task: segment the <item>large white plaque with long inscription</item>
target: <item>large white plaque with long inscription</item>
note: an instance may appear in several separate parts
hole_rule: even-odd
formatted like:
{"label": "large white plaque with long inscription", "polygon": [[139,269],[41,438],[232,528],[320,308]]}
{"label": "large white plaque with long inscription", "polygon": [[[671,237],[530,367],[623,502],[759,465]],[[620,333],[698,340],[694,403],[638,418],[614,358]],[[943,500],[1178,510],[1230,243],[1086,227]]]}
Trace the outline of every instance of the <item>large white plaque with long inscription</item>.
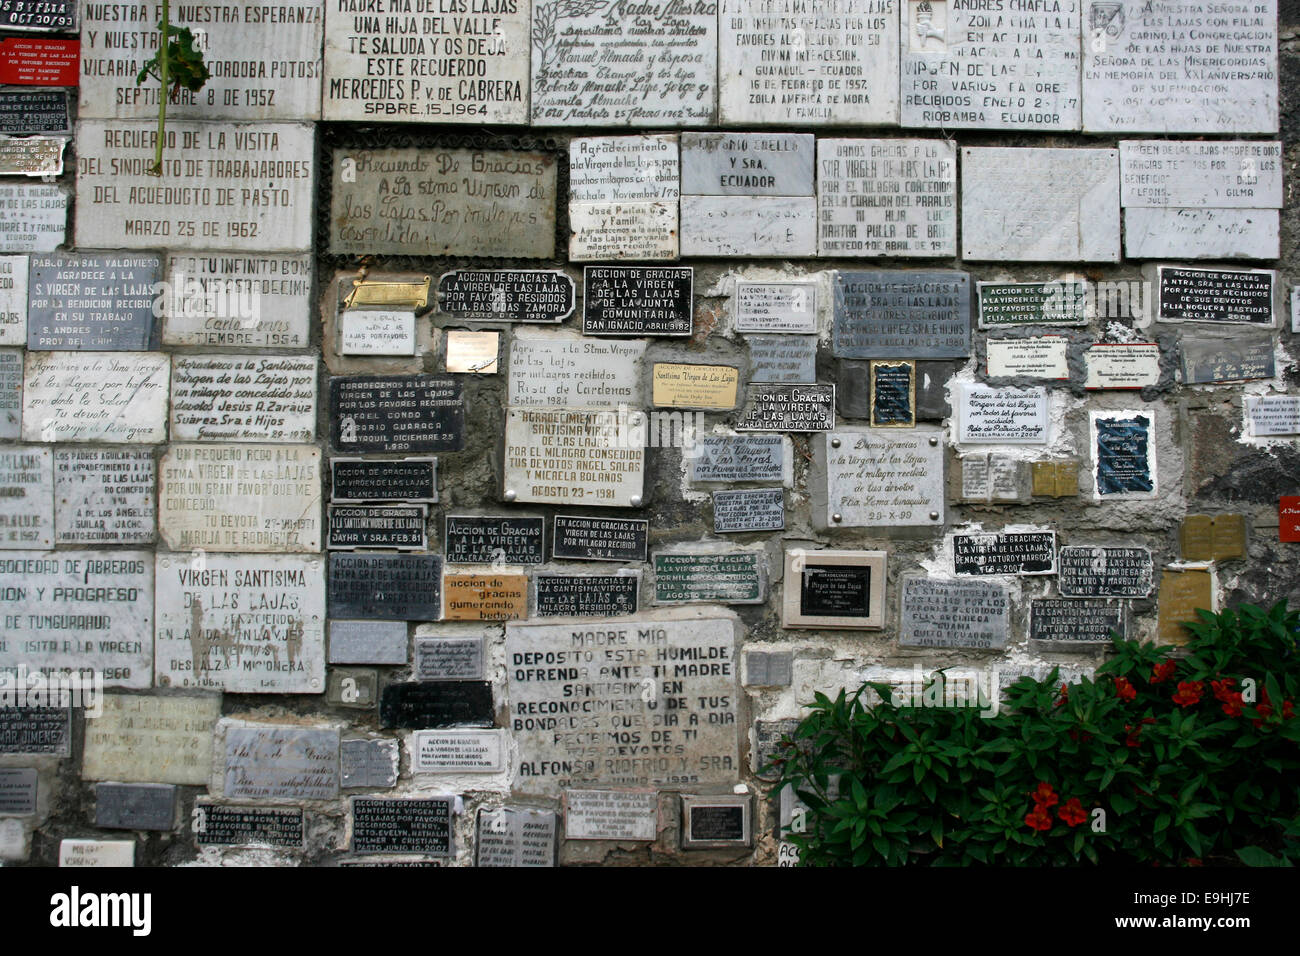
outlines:
{"label": "large white plaque with long inscription", "polygon": [[27,441],[60,442],[159,443],[166,439],[167,410],[170,361],[165,353],[131,353],[29,352],[26,357],[23,391],[22,438]]}
{"label": "large white plaque with long inscription", "polygon": [[644,415],[634,410],[633,415],[642,415],[637,423],[625,408],[602,410],[587,408],[506,408],[503,490],[507,501],[618,507],[637,507],[642,503],[645,459],[644,438]]}

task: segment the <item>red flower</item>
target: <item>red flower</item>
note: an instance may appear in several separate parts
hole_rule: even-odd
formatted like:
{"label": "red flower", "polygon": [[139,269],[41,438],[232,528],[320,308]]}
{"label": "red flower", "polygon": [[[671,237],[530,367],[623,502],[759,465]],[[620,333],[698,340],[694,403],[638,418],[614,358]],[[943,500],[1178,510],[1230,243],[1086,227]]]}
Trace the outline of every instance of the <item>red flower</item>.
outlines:
{"label": "red flower", "polygon": [[1123,677],[1118,677],[1114,679],[1114,684],[1117,695],[1124,701],[1132,701],[1138,695],[1136,690],[1127,678]]}
{"label": "red flower", "polygon": [[1187,867],[1203,867],[1203,862],[1201,858],[1192,857],[1187,859],[1185,862]]}
{"label": "red flower", "polygon": [[1051,784],[1044,781],[1040,781],[1037,786],[1036,790],[1031,793],[1031,797],[1038,808],[1043,809],[1054,805],[1059,802],[1059,797],[1055,792]]}
{"label": "red flower", "polygon": [[1061,685],[1058,698],[1055,703],[1055,706],[1059,707],[1068,702],[1068,686],[1064,684]]}
{"label": "red flower", "polygon": [[1154,667],[1150,681],[1152,683],[1161,683],[1173,677],[1176,667],[1176,662],[1170,659],[1166,659]]}
{"label": "red flower", "polygon": [[1034,810],[1025,817],[1024,821],[1026,825],[1037,831],[1043,831],[1051,829],[1053,824],[1048,810],[1043,806],[1037,806]]}
{"label": "red flower", "polygon": [[1134,729],[1133,725],[1125,724],[1124,729],[1126,733],[1125,743],[1127,747],[1132,748],[1139,746],[1139,741],[1140,727]]}
{"label": "red flower", "polygon": [[1235,681],[1229,677],[1222,680],[1213,680],[1210,682],[1213,690],[1214,697],[1222,703],[1229,703],[1234,696],[1240,697],[1240,694],[1234,695],[1231,689],[1235,685]]}
{"label": "red flower", "polygon": [[1284,701],[1282,714],[1284,719],[1290,719],[1295,716],[1294,709],[1294,703],[1290,700]]}
{"label": "red flower", "polygon": [[1178,682],[1178,692],[1172,696],[1173,702],[1184,708],[1199,703],[1203,694],[1203,683],[1199,681],[1193,682]]}
{"label": "red flower", "polygon": [[1088,816],[1078,798],[1070,798],[1057,812],[1058,817],[1072,828],[1086,822]]}
{"label": "red flower", "polygon": [[1226,716],[1237,717],[1241,716],[1244,703],[1242,693],[1231,693],[1223,701],[1222,710]]}

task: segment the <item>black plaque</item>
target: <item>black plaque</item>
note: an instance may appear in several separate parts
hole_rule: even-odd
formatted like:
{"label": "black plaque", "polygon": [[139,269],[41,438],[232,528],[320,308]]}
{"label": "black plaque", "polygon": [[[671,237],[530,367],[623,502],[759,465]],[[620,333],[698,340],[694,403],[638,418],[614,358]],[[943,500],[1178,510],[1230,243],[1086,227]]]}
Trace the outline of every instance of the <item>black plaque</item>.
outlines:
{"label": "black plaque", "polygon": [[1125,634],[1124,613],[1122,606],[1083,599],[1036,599],[1031,602],[1031,637],[1038,641],[1107,644],[1113,640],[1112,630],[1122,638]]}
{"label": "black plaque", "polygon": [[914,365],[909,362],[892,363],[888,362],[873,362],[870,368],[871,388],[870,425],[877,427],[911,427],[915,425],[914,393]]}
{"label": "black plaque", "polygon": [[1116,547],[1062,547],[1059,552],[1058,586],[1061,594],[1070,597],[1145,597],[1150,594],[1154,583],[1154,564],[1151,552],[1144,548]]}
{"label": "black plaque", "polygon": [[70,710],[60,707],[12,707],[0,707],[0,754],[69,756],[70,751]]}
{"label": "black plaque", "polygon": [[450,376],[415,375],[411,376],[365,376],[335,377],[330,380],[331,439],[335,448],[342,451],[405,452],[414,451],[456,451],[464,446],[465,414],[461,380]]}
{"label": "black plaque", "polygon": [[304,832],[304,811],[300,808],[270,808],[200,804],[195,807],[192,826],[197,842],[202,845],[245,845],[258,844],[289,847],[302,847]]}
{"label": "black plaque", "polygon": [[535,616],[614,617],[635,614],[637,609],[639,577],[631,575],[550,575],[538,574],[534,576]]}
{"label": "black plaque", "polygon": [[366,459],[332,458],[331,463],[332,484],[331,499],[336,502],[346,503],[372,501],[437,502],[436,471],[436,458],[384,459]]}
{"label": "black plaque", "polygon": [[439,681],[435,682],[408,682],[389,685],[382,690],[379,707],[380,725],[385,728],[400,729],[427,729],[451,727],[492,727],[495,718],[491,683],[487,681]]}
{"label": "black plaque", "polygon": [[969,357],[970,348],[971,305],[970,278],[967,273],[948,271],[864,271],[836,273],[832,335],[832,353],[839,358],[942,359]]}
{"label": "black plaque", "polygon": [[745,810],[743,806],[731,804],[725,805],[697,805],[691,807],[689,837],[692,842],[730,842],[743,843],[747,837],[745,830]]}
{"label": "black plaque", "polygon": [[870,605],[871,571],[870,566],[834,565],[808,565],[804,567],[800,581],[800,614],[808,616],[833,617],[869,617],[874,612]]}
{"label": "black plaque", "polygon": [[690,336],[692,330],[693,308],[693,267],[587,266],[584,270],[583,333],[587,335],[636,335]]}
{"label": "black plaque", "polygon": [[109,253],[54,253],[31,256],[29,270],[27,348],[33,350],[134,351],[158,349],[162,327],[153,312],[162,272],[162,258],[156,254],[125,252]]}
{"label": "black plaque", "polygon": [[442,556],[427,554],[400,554],[396,555],[335,553],[330,556],[328,588],[328,614],[329,618],[434,621],[441,617],[441,590]]}
{"label": "black plaque", "polygon": [[1216,270],[1161,266],[1159,270],[1159,315],[1162,320],[1248,324],[1272,327],[1274,321],[1273,304],[1274,273],[1265,271],[1237,270]]}
{"label": "black plaque", "polygon": [[428,506],[413,504],[353,505],[330,504],[328,511],[328,548],[341,550],[370,549],[422,550],[427,546],[425,531]]}
{"label": "black plaque", "polygon": [[575,285],[572,278],[561,272],[541,270],[460,270],[441,275],[438,288],[441,311],[465,321],[498,321],[541,323],[558,323],[572,314],[575,307]]}
{"label": "black plaque", "polygon": [[77,0],[3,0],[0,4],[0,29],[28,31],[73,32],[77,31]]}
{"label": "black plaque", "polygon": [[380,798],[352,798],[353,829],[352,848],[354,853],[416,853],[443,856],[452,855],[452,813],[454,796],[442,796],[422,799]]}
{"label": "black plaque", "polygon": [[0,88],[0,134],[15,135],[70,132],[70,125],[67,94],[63,89],[43,88],[22,89]]}
{"label": "black plaque", "polygon": [[1056,564],[1056,545],[1054,531],[953,535],[954,569],[957,574],[982,575],[1050,574],[1054,572]]}
{"label": "black plaque", "polygon": [[597,518],[557,515],[554,520],[552,550],[553,558],[626,562],[644,562],[647,558],[648,534],[648,521],[639,519]]}
{"label": "black plaque", "polygon": [[1098,495],[1123,494],[1147,494],[1155,490],[1150,469],[1149,449],[1151,418],[1145,414],[1126,419],[1096,419],[1096,475]]}
{"label": "black plaque", "polygon": [[96,787],[95,826],[107,829],[146,830],[166,832],[173,829],[174,824],[177,790],[176,786],[161,784],[136,784],[98,783]]}
{"label": "black plaque", "polygon": [[444,554],[446,562],[455,564],[532,565],[542,564],[545,560],[544,537],[545,518],[541,517],[526,517],[447,515]]}
{"label": "black plaque", "polygon": [[735,425],[738,431],[805,432],[833,431],[835,422],[835,386],[831,384],[790,385],[783,384],[751,383],[747,389],[745,405]]}

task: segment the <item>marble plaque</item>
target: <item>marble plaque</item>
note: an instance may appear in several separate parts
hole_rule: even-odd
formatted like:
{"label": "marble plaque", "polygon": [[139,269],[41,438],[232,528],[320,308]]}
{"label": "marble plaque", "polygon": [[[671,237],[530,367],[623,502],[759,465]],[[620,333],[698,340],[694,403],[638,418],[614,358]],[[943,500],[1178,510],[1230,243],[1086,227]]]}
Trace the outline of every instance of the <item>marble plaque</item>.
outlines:
{"label": "marble plaque", "polygon": [[528,603],[528,576],[524,574],[446,574],[443,581],[444,610],[442,619],[470,621],[500,621],[527,617]]}
{"label": "marble plaque", "polygon": [[636,507],[642,505],[645,462],[644,435],[637,435],[635,429],[620,428],[615,413],[573,408],[523,409],[505,409],[503,494],[507,501],[525,503],[579,504],[602,507]]}
{"label": "marble plaque", "polygon": [[455,796],[438,796],[429,798],[381,799],[353,797],[351,801],[352,829],[351,847],[354,853],[392,853],[449,856],[453,855],[453,813],[456,800]]}
{"label": "marble plaque", "polygon": [[329,120],[418,123],[525,124],[528,119],[529,83],[529,5],[509,0],[473,4],[417,2],[413,5],[371,5],[340,0],[325,0],[325,33],[322,119]]}
{"label": "marble plaque", "polygon": [[794,549],[785,551],[785,571],[783,581],[782,628],[830,628],[879,629],[884,626],[884,594],[886,574],[886,552],[877,551],[813,550]]}
{"label": "marble plaque", "polygon": [[1191,635],[1182,625],[1188,621],[1199,622],[1196,610],[1217,611],[1213,574],[1207,569],[1165,569],[1162,573],[1157,599],[1158,605],[1158,619],[1157,644],[1182,645],[1187,643]]}
{"label": "marble plaque", "polygon": [[1130,498],[1153,498],[1157,495],[1155,449],[1154,414],[1135,411],[1100,412],[1089,412],[1094,463],[1095,495],[1100,499],[1117,497]]}
{"label": "marble plaque", "polygon": [[555,515],[552,539],[552,556],[557,559],[588,560],[623,562],[644,562],[647,558],[648,521],[640,519],[607,518]]}
{"label": "marble plaque", "polygon": [[1158,322],[1200,322],[1230,324],[1245,324],[1271,328],[1274,324],[1273,299],[1278,274],[1270,270],[1216,270],[1160,266],[1158,270]]}
{"label": "marble plaque", "polygon": [[1187,384],[1208,384],[1259,379],[1272,379],[1276,373],[1273,336],[1271,331],[1236,330],[1222,337],[1183,334],[1179,347],[1183,380]]}
{"label": "marble plaque", "polygon": [[1059,548],[1058,588],[1062,596],[1080,598],[1145,598],[1150,594],[1154,584],[1154,565],[1151,552],[1146,548],[1120,547],[1077,546]]}
{"label": "marble plaque", "polygon": [[943,579],[912,575],[904,578],[901,589],[900,605],[899,645],[905,647],[961,647],[983,649],[1003,649],[1008,642],[1010,619],[1010,593],[1003,585],[991,582]]}
{"label": "marble plaque", "polygon": [[637,406],[641,404],[641,365],[647,342],[643,340],[596,340],[566,333],[521,329],[512,338],[510,347],[507,403],[513,406],[605,407],[625,404]]}
{"label": "marble plaque", "polygon": [[718,5],[719,99],[720,122],[726,125],[897,125],[899,118],[899,11],[902,0],[833,0],[811,5],[792,0],[724,0]]}
{"label": "marble plaque", "polygon": [[586,790],[566,789],[563,794],[565,813],[565,838],[571,840],[653,841],[657,838],[658,822],[658,794],[652,790]]}
{"label": "marble plaque", "polygon": [[171,441],[250,442],[309,442],[315,440],[317,376],[316,356],[264,355],[246,357],[223,355],[174,355],[171,379],[170,432]]}
{"label": "marble plaque", "polygon": [[960,272],[895,271],[836,272],[832,352],[839,358],[967,358],[970,352],[970,275]]}
{"label": "marble plaque", "polygon": [[[739,687],[735,643],[736,622],[715,612],[710,616],[679,611],[594,624],[506,624],[508,723],[516,743],[514,785],[516,791],[551,796],[573,783],[655,787],[687,784],[735,784],[739,770],[737,710]],[[635,754],[622,741],[627,733],[639,740]]]}
{"label": "marble plaque", "polygon": [[318,552],[322,541],[320,469],[320,450],[314,446],[250,444],[233,445],[171,444],[161,460],[159,487],[159,532],[172,551],[199,549],[233,552]]}
{"label": "marble plaque", "polygon": [[842,429],[825,436],[826,489],[825,511],[819,514],[814,507],[814,519],[829,527],[943,527],[945,513],[944,476],[944,453],[937,431],[904,429],[886,430],[857,430]]}
{"label": "marble plaque", "polygon": [[965,443],[1043,444],[1047,442],[1049,431],[1048,398],[1046,389],[1041,387],[1019,388],[997,388],[985,385],[964,383],[958,386],[959,416],[958,441]]}
{"label": "marble plaque", "polygon": [[1121,171],[1121,198],[1123,207],[1198,208],[1257,210],[1282,208],[1283,202],[1281,148],[1280,142],[1127,140],[1119,142]]}
{"label": "marble plaque", "polygon": [[1048,575],[1056,573],[1056,537],[1053,531],[1027,531],[971,534],[956,534],[952,536],[954,572],[959,575]]}
{"label": "marble plaque", "polygon": [[816,356],[819,339],[814,335],[785,335],[751,334],[746,336],[750,360],[750,382],[758,383],[813,384],[816,379]]}
{"label": "marble plaque", "polygon": [[503,730],[432,730],[415,732],[411,736],[412,761],[411,767],[412,773],[498,773],[506,768],[506,742]]}
{"label": "marble plaque", "polygon": [[708,603],[733,604],[756,604],[764,601],[766,588],[766,555],[763,551],[701,552],[696,553],[658,552],[653,555],[655,583],[655,602],[661,604]]}
{"label": "marble plaque", "polygon": [[987,339],[987,373],[990,378],[1001,377],[1023,377],[1063,381],[1069,377],[1067,355],[1069,342],[1066,338],[1058,336],[1035,336],[1021,339]]}
{"label": "marble plaque", "polygon": [[7,768],[0,768],[0,816],[30,816],[37,812],[38,773],[34,768]]}
{"label": "marble plaque", "polygon": [[739,372],[737,368],[728,366],[670,363],[655,363],[652,368],[652,402],[657,407],[693,408],[709,410],[729,410],[735,408],[739,383]]}
{"label": "marble plaque", "polygon": [[714,533],[742,533],[760,531],[783,530],[785,517],[784,492],[783,488],[765,488],[761,489],[713,492]]}
{"label": "marble plaque", "polygon": [[1160,347],[1158,343],[1099,343],[1084,350],[1085,388],[1096,389],[1131,389],[1155,386],[1160,380]]}
{"label": "marble plaque", "polygon": [[1217,516],[1201,515],[1187,515],[1179,529],[1180,552],[1185,560],[1210,561],[1243,558],[1247,557],[1248,520],[1244,514],[1222,514]]}
{"label": "marble plaque", "polygon": [[419,620],[434,621],[440,619],[442,611],[441,585],[442,575],[442,556],[434,554],[361,554],[333,553],[329,559],[328,609],[330,618],[350,618],[395,621]]}
{"label": "marble plaque", "polygon": [[195,801],[191,825],[197,845],[258,845],[300,848],[304,841],[304,813],[302,808],[229,806]]}
{"label": "marble plaque", "polygon": [[440,311],[466,321],[559,323],[572,314],[575,307],[575,284],[572,278],[562,272],[542,270],[461,270],[443,274],[439,280],[438,291]]}
{"label": "marble plaque", "polygon": [[445,524],[444,559],[449,564],[537,565],[545,561],[544,533],[545,521],[544,517],[509,516],[447,515]]}
{"label": "marble plaque", "polygon": [[0,134],[0,174],[51,177],[60,175],[64,172],[63,153],[68,140],[64,137],[26,136],[17,138]]}
{"label": "marble plaque", "polygon": [[325,609],[324,574],[319,556],[216,554],[192,555],[156,555],[157,607],[154,671],[158,687],[199,687],[236,693],[319,694],[325,691],[324,634]]}
{"label": "marble plaque", "polygon": [[571,204],[569,213],[570,237],[569,258],[572,262],[627,259],[645,261],[678,259],[679,248],[678,203],[661,201],[624,203],[604,202]]}
{"label": "marble plaque", "polygon": [[493,375],[498,374],[501,333],[496,331],[447,330],[445,337],[445,367],[448,372],[481,375]]}
{"label": "marble plaque", "polygon": [[570,198],[569,203],[570,236],[569,261],[631,260],[647,261],[678,258],[679,149],[676,135],[576,138],[569,143]]}
{"label": "marble plaque", "polygon": [[312,124],[173,121],[167,125],[162,178],[150,175],[157,138],[157,121],[85,120],[77,123],[78,153],[76,243],[78,248],[156,248],[258,252],[309,251],[314,217],[315,133]]}
{"label": "marble plaque", "polygon": [[437,460],[432,458],[374,459],[334,457],[330,459],[331,475],[331,500],[337,503],[356,503],[368,501],[404,501],[434,503],[438,502],[437,483]]}
{"label": "marble plaque", "polygon": [[148,551],[88,551],[0,551],[0,575],[8,585],[0,590],[0,618],[5,624],[0,641],[0,671],[20,668],[52,674],[88,675],[91,670],[98,673],[109,687],[144,688],[151,686],[150,665],[154,654],[148,635],[152,628],[154,583]]}
{"label": "marble plaque", "polygon": [[735,196],[808,197],[813,196],[814,136],[810,134],[728,133],[706,133],[686,132],[681,135],[681,194],[698,196]]}
{"label": "marble plaque", "polygon": [[891,256],[922,257],[953,257],[956,253],[957,215],[956,191],[957,163],[955,144],[935,139],[822,139],[818,143],[818,256],[872,257]]}
{"label": "marble plaque", "polygon": [[978,282],[978,325],[981,330],[1009,326],[1036,325],[1086,325],[1088,321],[1087,310],[1087,286],[1084,280],[1055,280],[1042,283]]}
{"label": "marble plaque", "polygon": [[1245,418],[1251,437],[1264,437],[1300,435],[1300,396],[1290,395],[1264,395],[1245,398],[1246,413]]}
{"label": "marble plaque", "polygon": [[159,353],[112,353],[41,352],[27,354],[24,376],[22,438],[29,441],[58,442],[157,443],[166,438],[167,402],[170,363],[167,355]]}
{"label": "marble plaque", "polygon": [[61,89],[34,89],[0,88],[0,132],[8,134],[51,133],[71,133],[69,115],[67,93]]}
{"label": "marble plaque", "polygon": [[337,798],[339,791],[339,731],[301,727],[231,726],[225,729],[224,797],[269,800],[328,800]]}
{"label": "marble plaque", "polygon": [[600,267],[586,266],[584,270],[583,335],[635,335],[690,336],[693,323],[693,267]]}
{"label": "marble plaque", "polygon": [[81,775],[85,780],[107,780],[131,783],[150,782],[206,786],[210,783],[214,728],[221,713],[220,694],[149,696],[106,694],[103,699],[103,714],[98,718],[87,722]]}
{"label": "marble plaque", "polygon": [[407,663],[407,627],[404,621],[331,620],[329,626],[329,647],[328,660],[330,664],[396,664],[403,665]]}
{"label": "marble plaque", "polygon": [[947,129],[1066,131],[1080,129],[1080,13],[1085,0],[1024,4],[932,3],[921,0],[902,0],[902,126]]}
{"label": "marble plaque", "polygon": [[1132,259],[1277,259],[1280,251],[1280,218],[1278,210],[1252,210],[1205,208],[1186,209],[1178,208],[1133,207],[1126,210],[1124,216],[1124,234],[1125,254]]}
{"label": "marble plaque", "polygon": [[462,382],[450,376],[428,375],[332,377],[329,383],[329,406],[331,426],[331,445],[341,451],[366,452],[457,451],[463,447],[465,435],[465,409]]}
{"label": "marble plaque", "polygon": [[29,257],[24,255],[0,255],[0,345],[11,346],[24,346],[27,341],[28,283]]}
{"label": "marble plaque", "polygon": [[426,528],[428,517],[426,504],[341,505],[331,503],[328,507],[328,525],[327,550],[353,550],[384,549],[421,551],[427,549]]}
{"label": "marble plaque", "polygon": [[383,149],[334,149],[328,251],[342,255],[395,255],[524,258],[552,258],[555,247],[556,158],[550,153],[465,149],[440,149],[410,147]]}
{"label": "marble plaque", "polygon": [[778,481],[789,484],[791,468],[788,459],[786,440],[778,435],[705,435],[695,443],[694,454],[688,461],[688,475],[691,482],[746,482]]}
{"label": "marble plaque", "polygon": [[823,432],[833,430],[835,425],[835,386],[824,384],[790,385],[782,384],[752,383],[746,390],[745,405],[736,419],[735,428],[739,431]]}
{"label": "marble plaque", "polygon": [[416,354],[416,317],[414,312],[399,310],[367,310],[351,309],[341,313],[339,320],[339,354],[350,356],[410,356]]}
{"label": "marble plaque", "polygon": [[312,259],[306,255],[259,255],[237,252],[186,253],[172,252],[167,259],[167,285],[163,299],[163,343],[168,345],[265,348],[305,348],[309,343],[309,310],[312,286]]}
{"label": "marble plaque", "polygon": [[1111,149],[968,147],[962,149],[962,258],[970,260],[1076,262],[1118,262],[1120,257],[1119,151]]}
{"label": "marble plaque", "polygon": [[1278,128],[1278,23],[1274,1],[1253,5],[1224,6],[1207,0],[1183,0],[1154,7],[1148,0],[1088,0],[1083,40],[1083,128],[1085,132],[1220,133],[1275,133]]}
{"label": "marble plaque", "polygon": [[809,197],[771,197],[699,196],[683,195],[681,202],[681,235],[680,250],[682,256],[752,258],[789,258],[816,256],[817,212],[815,201]]}
{"label": "marble plaque", "polygon": [[23,351],[19,349],[0,349],[0,438],[16,439],[20,437],[23,405],[22,392],[24,374],[23,365]]}
{"label": "marble plaque", "polygon": [[1124,609],[1122,605],[1083,600],[1061,599],[1036,599],[1031,602],[1030,635],[1033,640],[1055,642],[1097,645],[1111,644],[1116,634],[1122,639],[1126,634]]}
{"label": "marble plaque", "polygon": [[340,786],[344,789],[389,789],[395,786],[398,778],[400,754],[398,741],[382,739],[345,739],[340,741],[339,753],[340,771]]}
{"label": "marble plaque", "polygon": [[734,301],[734,324],[737,331],[773,334],[780,333],[813,333],[817,331],[817,285],[812,282],[741,282],[737,283]]}
{"label": "marble plaque", "polygon": [[421,682],[457,681],[464,680],[481,681],[484,676],[484,639],[482,635],[467,637],[451,635],[427,637],[416,636],[413,678]]}
{"label": "marble plaque", "polygon": [[177,795],[176,785],[168,784],[132,784],[100,783],[95,785],[95,826],[99,828],[166,832],[174,829]]}
{"label": "marble plaque", "polygon": [[[51,252],[65,243],[67,220],[68,193],[57,184],[0,183],[0,209],[4,212],[5,229],[0,232],[0,253],[28,252],[41,253]],[[102,244],[112,245],[118,243],[111,241]]]}
{"label": "marble plaque", "polygon": [[124,841],[102,841],[82,839],[62,839],[59,844],[58,867],[102,867],[115,868],[134,867],[136,844],[134,840]]}
{"label": "marble plaque", "polygon": [[501,807],[496,809],[480,808],[477,822],[476,867],[554,867],[555,863],[558,826],[557,815],[553,810]]}
{"label": "marble plaque", "polygon": [[146,449],[59,448],[54,453],[55,534],[58,544],[151,544],[155,539],[156,502],[155,489],[156,468],[153,453]]}
{"label": "marble plaque", "polygon": [[676,4],[572,3],[561,0],[536,0],[532,10],[532,78],[531,121],[533,126],[673,127],[710,125],[715,121],[719,10],[714,3]]}
{"label": "marble plaque", "polygon": [[27,549],[52,549],[54,542],[54,506],[53,449],[36,446],[9,446],[0,446],[0,550]]}
{"label": "marble plaque", "polygon": [[71,709],[63,706],[16,706],[0,705],[0,755],[43,755],[66,757],[71,754]]}
{"label": "marble plaque", "polygon": [[610,575],[559,575],[538,573],[533,576],[534,611],[535,617],[587,617],[603,619],[633,615],[637,612],[640,577],[639,572],[621,573]]}

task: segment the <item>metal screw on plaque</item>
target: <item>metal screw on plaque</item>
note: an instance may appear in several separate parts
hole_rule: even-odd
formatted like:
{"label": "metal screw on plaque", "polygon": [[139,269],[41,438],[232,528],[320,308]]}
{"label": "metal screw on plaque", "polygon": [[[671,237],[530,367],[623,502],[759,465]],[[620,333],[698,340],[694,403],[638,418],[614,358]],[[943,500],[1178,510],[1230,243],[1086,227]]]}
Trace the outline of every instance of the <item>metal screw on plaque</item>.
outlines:
{"label": "metal screw on plaque", "polygon": [[842,515],[838,513],[832,514],[832,521],[836,523],[842,522]]}
{"label": "metal screw on plaque", "polygon": [[931,436],[929,439],[929,444],[932,446],[937,446],[939,441],[937,436]]}
{"label": "metal screw on plaque", "polygon": [[831,442],[831,447],[835,448],[839,448],[841,445],[841,440],[837,438],[832,438],[830,444]]}
{"label": "metal screw on plaque", "polygon": [[633,507],[637,507],[641,506],[642,502],[642,498],[638,495],[634,495],[629,498],[629,504]]}
{"label": "metal screw on plaque", "polygon": [[940,515],[937,511],[930,512],[930,519],[935,521],[939,520]]}
{"label": "metal screw on plaque", "polygon": [[516,500],[517,495],[516,491],[512,489],[506,489],[503,495],[504,500],[508,502]]}

